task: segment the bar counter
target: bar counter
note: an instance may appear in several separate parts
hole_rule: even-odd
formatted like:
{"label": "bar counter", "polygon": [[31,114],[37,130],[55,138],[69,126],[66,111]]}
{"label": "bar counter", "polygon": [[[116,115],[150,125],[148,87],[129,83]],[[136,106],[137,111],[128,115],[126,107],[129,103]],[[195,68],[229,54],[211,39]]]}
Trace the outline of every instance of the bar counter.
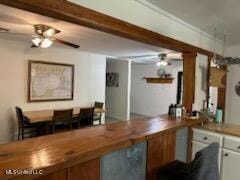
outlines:
{"label": "bar counter", "polygon": [[[128,121],[122,121],[110,124],[103,125],[80,129],[62,133],[50,135],[29,139],[23,141],[0,145],[0,179],[36,179],[83,179],[100,179],[100,174],[102,163],[101,158],[108,154],[143,143],[143,146],[147,146],[146,163],[146,179],[154,179],[153,169],[160,165],[156,165],[156,161],[160,160],[156,157],[156,153],[162,153],[163,157],[169,157],[168,159],[164,159],[162,164],[173,159],[174,149],[175,143],[176,131],[180,129],[197,125],[204,121],[204,119],[193,120],[182,118],[174,118],[166,116],[160,116],[162,117],[146,118]],[[42,173],[37,175],[26,175],[19,173],[8,175],[7,176],[5,170],[41,170]]]}

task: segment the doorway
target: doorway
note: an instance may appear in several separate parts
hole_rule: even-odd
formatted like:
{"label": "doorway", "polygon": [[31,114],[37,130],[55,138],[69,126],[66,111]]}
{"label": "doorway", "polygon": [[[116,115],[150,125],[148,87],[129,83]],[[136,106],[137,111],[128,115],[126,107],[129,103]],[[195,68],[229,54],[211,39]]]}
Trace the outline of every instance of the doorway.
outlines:
{"label": "doorway", "polygon": [[[170,104],[177,104],[178,86],[178,74],[183,71],[183,64],[181,59],[177,60],[168,60],[169,64],[165,66],[159,66],[155,63],[132,63],[131,94],[131,111],[132,117],[153,117],[169,113],[168,112],[168,108]],[[155,83],[148,83],[145,78],[149,77],[156,78],[160,77],[164,72],[167,76],[171,77],[172,81],[167,83],[163,82]]]}
{"label": "doorway", "polygon": [[118,59],[108,58],[106,64],[106,96],[105,100],[107,112],[106,115],[106,123],[117,122],[115,121],[124,120],[129,120],[130,118],[130,106],[129,108],[130,100],[130,91],[131,77],[130,79],[131,73],[131,65],[130,61]]}

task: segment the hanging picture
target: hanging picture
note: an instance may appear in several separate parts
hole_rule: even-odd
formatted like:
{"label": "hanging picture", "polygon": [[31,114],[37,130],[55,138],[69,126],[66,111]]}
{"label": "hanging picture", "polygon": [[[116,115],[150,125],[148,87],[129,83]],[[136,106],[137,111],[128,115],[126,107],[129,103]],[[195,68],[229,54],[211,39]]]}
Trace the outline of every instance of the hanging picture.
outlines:
{"label": "hanging picture", "polygon": [[29,69],[28,74],[28,102],[50,101],[71,100],[73,99],[74,73],[74,65],[68,64],[56,63],[41,61],[29,61],[28,68]]}
{"label": "hanging picture", "polygon": [[109,87],[119,87],[119,73],[107,73],[106,76],[106,86]]}

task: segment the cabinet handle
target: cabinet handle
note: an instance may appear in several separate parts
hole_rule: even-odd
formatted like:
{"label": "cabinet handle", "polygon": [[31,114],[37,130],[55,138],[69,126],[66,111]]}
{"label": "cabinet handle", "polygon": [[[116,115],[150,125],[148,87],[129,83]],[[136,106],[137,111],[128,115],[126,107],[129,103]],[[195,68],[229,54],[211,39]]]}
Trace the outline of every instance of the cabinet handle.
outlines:
{"label": "cabinet handle", "polygon": [[225,153],[224,156],[227,157],[230,155],[227,153]]}
{"label": "cabinet handle", "polygon": [[209,138],[205,137],[204,136],[203,140],[207,140]]}

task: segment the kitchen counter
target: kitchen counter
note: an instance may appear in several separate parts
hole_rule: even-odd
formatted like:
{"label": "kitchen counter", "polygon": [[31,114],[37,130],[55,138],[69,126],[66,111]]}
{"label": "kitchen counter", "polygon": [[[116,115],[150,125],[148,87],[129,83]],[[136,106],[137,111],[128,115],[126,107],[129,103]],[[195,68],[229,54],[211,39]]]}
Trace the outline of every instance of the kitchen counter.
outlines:
{"label": "kitchen counter", "polygon": [[100,157],[108,153],[140,143],[178,129],[191,126],[194,126],[204,121],[204,119],[193,120],[182,118],[178,118],[178,119],[166,116],[160,116],[162,117],[146,118],[128,121],[123,121],[114,123],[75,130],[63,133],[56,134],[39,137],[17,142],[14,142],[7,144],[0,145],[0,179],[8,179],[18,175],[14,175],[8,176],[4,174],[4,170],[9,169],[20,169],[43,170],[45,175],[47,174],[58,171],[64,168],[67,168],[92,159]]}
{"label": "kitchen counter", "polygon": [[201,125],[196,126],[195,128],[201,129],[214,132],[220,133],[228,135],[236,136],[240,137],[240,125],[224,123],[225,124],[210,123],[208,123],[203,126],[199,126]]}

